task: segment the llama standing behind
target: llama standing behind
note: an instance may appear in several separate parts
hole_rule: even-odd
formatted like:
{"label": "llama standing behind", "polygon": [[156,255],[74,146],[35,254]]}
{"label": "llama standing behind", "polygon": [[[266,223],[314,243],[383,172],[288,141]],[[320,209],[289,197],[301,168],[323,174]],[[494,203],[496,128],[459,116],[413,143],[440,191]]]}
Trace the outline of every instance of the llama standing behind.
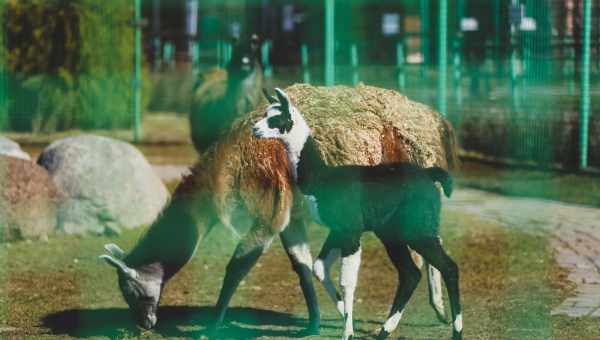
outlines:
{"label": "llama standing behind", "polygon": [[[235,46],[232,53],[232,58],[226,68],[226,82],[224,94],[214,93],[204,93],[209,91],[197,91],[198,86],[194,86],[194,94],[190,115],[190,124],[192,141],[198,153],[203,153],[212,145],[228,130],[235,119],[256,108],[261,100],[261,90],[263,86],[263,72],[260,60],[260,42],[257,35],[252,35],[251,39],[239,41]],[[204,98],[203,96],[216,96],[216,98]],[[213,85],[214,88],[223,84]]]}
{"label": "llama standing behind", "polygon": [[[262,138],[275,138],[283,141],[299,187],[302,193],[316,196],[319,214],[331,231],[315,265],[315,273],[321,281],[328,282],[322,263],[331,261],[327,259],[335,248],[340,250],[342,258],[340,284],[343,290],[342,304],[345,318],[344,340],[353,337],[352,315],[353,311],[353,300],[361,258],[360,236],[366,231],[373,231],[384,245],[392,262],[397,269],[400,281],[388,319],[383,325],[378,338],[384,339],[396,328],[405,307],[422,275],[411,258],[409,247],[417,251],[433,266],[441,271],[449,293],[453,321],[453,339],[462,339],[462,319],[459,299],[458,266],[443,250],[438,232],[441,203],[439,191],[433,181],[440,181],[446,194],[450,195],[452,187],[451,180],[447,173],[439,168],[422,169],[410,164],[381,165],[372,167],[358,166],[328,167],[320,158],[309,128],[299,111],[292,105],[284,92],[276,88],[278,102],[269,97],[271,103],[263,119],[256,124],[253,130],[255,136]],[[336,289],[326,285],[328,291]]]}

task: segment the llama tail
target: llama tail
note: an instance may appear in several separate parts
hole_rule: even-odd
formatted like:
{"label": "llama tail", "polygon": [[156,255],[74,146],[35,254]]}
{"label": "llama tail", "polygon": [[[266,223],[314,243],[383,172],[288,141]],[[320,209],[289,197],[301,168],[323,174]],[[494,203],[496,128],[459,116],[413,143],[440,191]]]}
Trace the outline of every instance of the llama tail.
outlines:
{"label": "llama tail", "polygon": [[439,182],[442,186],[444,193],[447,197],[451,196],[453,189],[453,182],[452,178],[448,172],[443,169],[439,167],[432,167],[425,170],[430,178],[435,182]]}

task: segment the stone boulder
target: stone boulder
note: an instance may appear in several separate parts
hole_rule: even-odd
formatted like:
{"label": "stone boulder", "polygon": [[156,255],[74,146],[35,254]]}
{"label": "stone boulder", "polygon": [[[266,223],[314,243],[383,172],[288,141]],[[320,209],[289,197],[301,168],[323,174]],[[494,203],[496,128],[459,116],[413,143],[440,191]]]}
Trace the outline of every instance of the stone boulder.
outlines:
{"label": "stone boulder", "polygon": [[12,157],[30,161],[31,157],[27,153],[23,151],[17,143],[11,140],[4,137],[0,136],[0,155]]}
{"label": "stone boulder", "polygon": [[104,137],[88,135],[81,135],[60,140],[49,145],[38,158],[38,164],[46,168],[57,187],[66,195],[59,207],[58,216],[59,230],[69,234],[96,233],[94,234],[117,233],[123,228],[129,229],[151,223],[161,211],[169,196],[166,188],[142,154],[130,144]]}
{"label": "stone boulder", "polygon": [[56,230],[57,224],[57,205],[61,195],[50,178],[46,170],[32,162],[12,157],[0,155],[0,242],[28,239],[46,239],[49,234]]}

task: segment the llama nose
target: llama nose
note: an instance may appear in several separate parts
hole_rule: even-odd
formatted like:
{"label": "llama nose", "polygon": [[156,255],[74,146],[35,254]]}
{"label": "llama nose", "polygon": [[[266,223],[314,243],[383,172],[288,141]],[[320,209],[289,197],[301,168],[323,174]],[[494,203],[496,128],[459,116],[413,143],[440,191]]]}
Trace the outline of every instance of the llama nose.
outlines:
{"label": "llama nose", "polygon": [[257,137],[261,137],[260,129],[256,127],[253,127],[252,131],[254,136]]}

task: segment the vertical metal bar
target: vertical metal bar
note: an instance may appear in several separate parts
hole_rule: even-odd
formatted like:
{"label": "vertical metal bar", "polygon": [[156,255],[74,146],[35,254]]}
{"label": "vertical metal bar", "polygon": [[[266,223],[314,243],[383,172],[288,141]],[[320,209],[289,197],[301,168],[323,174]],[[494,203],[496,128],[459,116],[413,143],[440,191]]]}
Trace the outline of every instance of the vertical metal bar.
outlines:
{"label": "vertical metal bar", "polygon": [[351,46],[350,54],[352,70],[352,82],[353,86],[357,85],[359,81],[359,76],[358,72],[359,62],[358,52],[356,43],[353,43]]}
{"label": "vertical metal bar", "polygon": [[462,95],[462,66],[460,46],[460,38],[457,37],[454,41],[453,65],[454,73],[455,99],[459,109],[462,105],[463,100]]}
{"label": "vertical metal bar", "polygon": [[439,0],[438,25],[439,23],[438,30],[438,110],[444,117],[447,113],[446,93],[447,87],[446,87],[447,79],[447,24],[448,4],[447,0]]}
{"label": "vertical metal bar", "polygon": [[397,74],[397,78],[398,86],[401,92],[404,92],[406,87],[405,61],[405,57],[404,46],[403,42],[398,42],[396,46],[396,54]]}
{"label": "vertical metal bar", "polygon": [[590,52],[591,30],[591,0],[584,0],[583,17],[582,43],[581,84],[580,132],[580,168],[583,169],[588,167],[588,136],[589,122],[590,100]]}
{"label": "vertical metal bar", "polygon": [[420,0],[420,10],[421,32],[421,51],[423,58],[423,64],[428,65],[430,61],[429,54],[429,26],[430,28],[429,19],[429,0]]}
{"label": "vertical metal bar", "polygon": [[272,75],[272,68],[270,64],[270,55],[271,43],[270,41],[266,41],[262,44],[261,48],[262,62],[264,69],[264,73],[265,77],[270,78]]}
{"label": "vertical metal bar", "polygon": [[494,0],[494,12],[493,16],[494,20],[494,51],[493,55],[495,59],[496,63],[496,74],[499,79],[501,76],[502,63],[500,53],[501,35],[500,37],[501,27],[501,0]]}
{"label": "vertical metal bar", "polygon": [[334,28],[335,20],[335,0],[325,0],[325,86],[333,86],[335,83],[335,56],[334,52],[335,48],[335,26]]}
{"label": "vertical metal bar", "polygon": [[134,8],[135,16],[135,35],[134,40],[135,40],[134,63],[134,96],[133,94],[134,101],[133,105],[134,123],[134,134],[133,139],[135,143],[140,142],[141,132],[141,104],[142,100],[141,85],[141,56],[142,50],[141,13],[141,0],[134,0],[135,10]]}
{"label": "vertical metal bar", "polygon": [[306,84],[310,84],[310,80],[309,59],[309,55],[308,48],[306,44],[302,44],[301,47],[301,60],[303,71],[303,82]]}

